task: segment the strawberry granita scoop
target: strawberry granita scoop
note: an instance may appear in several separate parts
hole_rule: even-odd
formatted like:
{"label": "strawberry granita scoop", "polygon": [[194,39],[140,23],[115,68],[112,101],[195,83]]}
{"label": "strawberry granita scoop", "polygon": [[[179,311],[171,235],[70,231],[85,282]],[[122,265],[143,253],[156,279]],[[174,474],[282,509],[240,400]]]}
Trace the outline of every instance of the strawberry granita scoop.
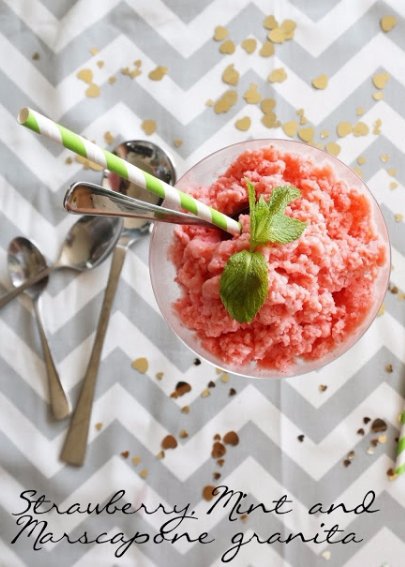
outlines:
{"label": "strawberry granita scoop", "polygon": [[387,246],[373,223],[373,207],[367,195],[339,180],[331,166],[319,164],[298,154],[284,152],[271,145],[257,150],[248,150],[239,155],[222,175],[208,187],[193,187],[190,191],[196,198],[229,215],[247,208],[248,200],[245,179],[249,179],[254,185],[257,197],[270,194],[276,186],[293,185],[300,190],[302,196],[288,205],[284,213],[308,224],[301,237],[287,244],[266,244],[258,248],[268,264],[269,291],[264,304],[250,323],[239,323],[228,314],[220,299],[220,279],[226,263],[232,254],[249,248],[249,214],[240,214],[241,234],[232,238],[218,229],[195,226],[177,226],[169,254],[176,269],[176,281],[182,293],[172,306],[183,325],[195,332],[201,346],[225,363],[240,366],[254,363],[260,367],[285,372],[299,360],[316,360],[326,356],[347,340],[360,327],[375,303],[375,282],[387,259]]}

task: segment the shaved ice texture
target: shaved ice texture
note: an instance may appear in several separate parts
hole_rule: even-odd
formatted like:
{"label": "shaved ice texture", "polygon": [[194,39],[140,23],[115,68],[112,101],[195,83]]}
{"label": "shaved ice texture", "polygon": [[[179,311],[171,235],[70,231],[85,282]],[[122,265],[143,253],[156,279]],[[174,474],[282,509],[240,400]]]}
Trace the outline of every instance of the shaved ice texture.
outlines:
{"label": "shaved ice texture", "polygon": [[288,205],[285,214],[308,223],[300,239],[284,245],[270,244],[258,247],[268,263],[269,292],[265,303],[251,323],[240,323],[232,319],[223,306],[219,293],[219,280],[229,256],[249,247],[249,215],[241,215],[239,219],[243,228],[241,235],[232,238],[218,229],[195,226],[178,226],[170,250],[170,258],[176,269],[176,279],[182,294],[173,307],[182,324],[196,333],[203,347],[224,362],[241,366],[254,363],[263,368],[285,372],[299,360],[315,360],[326,356],[343,343],[359,328],[376,301],[374,295],[376,278],[387,259],[386,245],[374,226],[372,204],[367,196],[338,179],[329,164],[316,163],[297,154],[281,152],[273,146],[243,152],[210,187],[191,187],[190,192],[196,198],[229,215],[247,208],[247,192],[244,179],[248,178],[254,185],[257,198],[261,195],[270,195],[274,186],[293,185],[301,191],[301,197]]}

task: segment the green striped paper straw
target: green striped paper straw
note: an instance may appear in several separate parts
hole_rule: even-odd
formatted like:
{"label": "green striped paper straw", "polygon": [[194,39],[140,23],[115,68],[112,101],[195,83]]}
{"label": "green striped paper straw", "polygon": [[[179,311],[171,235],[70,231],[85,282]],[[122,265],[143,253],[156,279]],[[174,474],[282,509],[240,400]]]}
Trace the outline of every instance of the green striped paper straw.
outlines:
{"label": "green striped paper straw", "polygon": [[397,447],[397,457],[394,472],[397,476],[405,473],[405,408],[400,415],[401,430]]}
{"label": "green striped paper straw", "polygon": [[233,219],[197,200],[185,193],[160,180],[132,164],[107,151],[102,149],[90,141],[60,125],[36,111],[29,108],[24,108],[19,111],[18,119],[19,123],[37,133],[44,135],[61,144],[66,148],[81,156],[86,158],[97,164],[166,200],[167,204],[173,206],[177,205],[200,218],[218,227],[231,234],[238,235],[241,231],[241,225]]}

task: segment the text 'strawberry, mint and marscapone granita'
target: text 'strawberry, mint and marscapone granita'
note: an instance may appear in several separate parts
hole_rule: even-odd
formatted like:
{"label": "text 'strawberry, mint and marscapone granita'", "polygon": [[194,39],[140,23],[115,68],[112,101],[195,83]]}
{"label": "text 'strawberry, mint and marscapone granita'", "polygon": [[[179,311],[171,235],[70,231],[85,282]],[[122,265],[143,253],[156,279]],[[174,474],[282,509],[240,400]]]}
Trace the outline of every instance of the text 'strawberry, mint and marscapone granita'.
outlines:
{"label": "text 'strawberry, mint and marscapone granita'", "polygon": [[248,207],[248,185],[254,188],[256,199],[269,202],[276,187],[297,187],[300,197],[287,201],[283,215],[304,222],[305,229],[299,237],[287,243],[268,242],[255,247],[267,265],[268,289],[263,302],[250,322],[237,321],[227,310],[221,297],[221,278],[230,257],[251,247],[250,213],[240,215],[241,235],[232,237],[217,229],[198,226],[177,226],[168,254],[176,269],[176,281],[182,292],[173,307],[182,324],[195,332],[203,348],[225,363],[241,366],[254,363],[259,367],[285,372],[300,359],[305,361],[323,358],[345,342],[361,325],[375,302],[374,288],[380,272],[387,263],[388,248],[386,243],[375,227],[371,198],[339,178],[329,163],[319,163],[298,153],[290,153],[270,145],[259,149],[243,151],[224,172],[209,186],[189,187],[193,196],[228,215],[232,215]]}

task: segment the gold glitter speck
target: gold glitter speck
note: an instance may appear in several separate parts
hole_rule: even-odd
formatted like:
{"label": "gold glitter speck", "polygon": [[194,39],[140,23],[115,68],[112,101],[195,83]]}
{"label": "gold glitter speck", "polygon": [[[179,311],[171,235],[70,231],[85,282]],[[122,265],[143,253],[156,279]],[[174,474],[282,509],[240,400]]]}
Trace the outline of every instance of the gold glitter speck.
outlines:
{"label": "gold glitter speck", "polygon": [[266,114],[272,112],[276,104],[275,100],[271,98],[266,98],[268,99],[263,99],[260,104],[260,107],[263,113]]}
{"label": "gold glitter speck", "polygon": [[296,121],[292,120],[285,123],[282,126],[284,133],[290,137],[292,137],[296,136],[298,128],[298,124]]}
{"label": "gold glitter speck", "polygon": [[314,129],[311,127],[306,127],[298,130],[298,137],[303,141],[308,143],[309,142],[313,140],[314,134]]}
{"label": "gold glitter speck", "polygon": [[98,54],[99,53],[99,49],[95,47],[94,47],[89,50],[89,51],[92,56],[94,56]]}
{"label": "gold glitter speck", "polygon": [[94,83],[91,83],[86,90],[85,93],[86,96],[92,98],[98,97],[100,94],[100,87]]}
{"label": "gold glitter speck", "polygon": [[278,44],[282,43],[284,42],[286,38],[286,34],[282,28],[276,28],[271,30],[268,34],[268,39],[272,42]]}
{"label": "gold glitter speck", "polygon": [[400,223],[398,222],[403,222],[404,220],[404,215],[400,213],[396,213],[398,214],[394,214],[394,218],[395,222]]}
{"label": "gold glitter speck", "polygon": [[337,125],[336,130],[338,136],[340,137],[344,137],[352,133],[352,127],[351,123],[346,121],[342,121]]}
{"label": "gold glitter speck", "polygon": [[385,312],[385,306],[386,305],[382,304],[377,314],[377,316],[382,316]]}
{"label": "gold glitter speck", "polygon": [[105,63],[103,60],[99,60],[98,62],[97,60],[97,64],[96,62],[98,68],[100,68],[100,69],[104,67]]}
{"label": "gold glitter speck", "polygon": [[396,189],[398,187],[398,183],[394,181],[392,181],[391,183],[390,181],[389,188],[392,190]]}
{"label": "gold glitter speck", "polygon": [[366,110],[362,107],[357,107],[356,110],[356,114],[357,116],[361,116],[364,115],[365,111]]}
{"label": "gold glitter speck", "polygon": [[274,45],[269,41],[265,41],[259,51],[259,55],[262,57],[269,57],[273,55],[274,55]]}
{"label": "gold glitter speck", "polygon": [[223,72],[222,76],[222,80],[227,84],[234,86],[238,84],[239,80],[239,72],[234,68],[234,64],[231,64],[227,66]]}
{"label": "gold glitter speck", "polygon": [[76,75],[77,78],[88,84],[91,84],[93,79],[93,73],[91,69],[85,68],[86,69],[81,69]]}
{"label": "gold glitter speck", "polygon": [[250,128],[251,124],[251,120],[249,116],[248,118],[247,116],[240,119],[235,122],[235,126],[238,130],[242,131],[246,131]]}
{"label": "gold glitter speck", "polygon": [[378,101],[383,100],[384,96],[384,92],[382,91],[376,91],[378,92],[374,92],[372,96],[374,100]]}
{"label": "gold glitter speck", "polygon": [[320,137],[321,139],[325,139],[325,138],[329,137],[330,134],[328,130],[324,130],[320,132]]}
{"label": "gold glitter speck", "polygon": [[135,359],[134,359],[132,363],[131,362],[131,367],[136,370],[140,373],[145,374],[150,366],[146,357],[140,357]]}
{"label": "gold glitter speck", "polygon": [[241,47],[247,52],[245,53],[251,54],[255,51],[257,46],[257,42],[256,39],[252,38],[247,38],[241,42]]}
{"label": "gold glitter speck", "polygon": [[284,68],[277,68],[272,71],[269,75],[267,79],[270,83],[280,83],[286,80],[287,78],[287,74]]}
{"label": "gold glitter speck", "polygon": [[386,72],[376,73],[372,78],[372,81],[375,87],[379,89],[383,89],[388,81],[390,77],[388,73]]}
{"label": "gold glitter speck", "polygon": [[175,138],[173,141],[174,145],[177,149],[179,147],[183,144],[183,140],[179,138]]}
{"label": "gold glitter speck", "polygon": [[390,176],[395,177],[397,174],[397,169],[392,167],[391,168],[387,168],[387,172]]}
{"label": "gold glitter speck", "polygon": [[278,23],[274,16],[275,15],[270,15],[266,17],[263,22],[263,26],[265,29],[272,30],[278,27]]}
{"label": "gold glitter speck", "polygon": [[235,51],[235,45],[233,41],[231,40],[226,40],[220,45],[219,49],[220,53],[229,55],[234,53]]}
{"label": "gold glitter speck", "polygon": [[214,31],[213,39],[216,41],[223,41],[229,34],[229,32],[227,28],[223,26],[216,26],[215,30]]}
{"label": "gold glitter speck", "polygon": [[260,102],[262,97],[258,91],[258,85],[254,83],[251,83],[249,87],[245,93],[244,93],[243,97],[246,102],[250,104],[256,104]]}
{"label": "gold glitter speck", "polygon": [[339,155],[341,148],[336,142],[330,142],[326,144],[325,148],[328,154],[335,156]]}
{"label": "gold glitter speck", "polygon": [[270,128],[274,128],[279,126],[279,122],[278,121],[275,113],[273,112],[269,112],[264,114],[261,120],[262,123],[265,127]]}
{"label": "gold glitter speck", "polygon": [[149,79],[150,79],[154,81],[159,81],[163,79],[163,78],[167,73],[168,72],[168,68],[163,66],[158,66],[148,74]]}
{"label": "gold glitter speck", "polygon": [[383,16],[380,20],[380,26],[382,30],[382,31],[386,33],[390,31],[396,26],[397,22],[397,20],[395,16],[389,15],[385,15],[387,16]]}
{"label": "gold glitter speck", "polygon": [[142,130],[148,135],[152,135],[156,130],[156,123],[154,120],[150,119],[147,119],[143,121],[141,125]]}
{"label": "gold glitter speck", "polygon": [[363,156],[359,156],[356,161],[360,165],[364,165],[366,162],[366,158]]}
{"label": "gold glitter speck", "polygon": [[313,87],[319,90],[322,90],[328,87],[328,77],[326,74],[322,74],[317,77],[313,79],[311,83]]}
{"label": "gold glitter speck", "polygon": [[141,457],[138,455],[136,455],[131,458],[131,460],[132,464],[136,466],[141,462]]}
{"label": "gold glitter speck", "polygon": [[229,111],[231,107],[235,105],[237,101],[237,92],[234,90],[228,90],[215,102],[214,107],[214,112],[218,114],[225,113]]}
{"label": "gold glitter speck", "polygon": [[368,134],[369,133],[369,129],[368,125],[363,122],[360,121],[353,126],[353,135],[357,137],[358,136],[364,136]]}
{"label": "gold glitter speck", "polygon": [[110,145],[114,142],[115,138],[111,132],[110,131],[106,131],[104,134],[104,139],[107,144]]}
{"label": "gold glitter speck", "polygon": [[116,78],[115,76],[110,76],[108,79],[108,83],[111,85],[115,83],[117,79]]}
{"label": "gold glitter speck", "polygon": [[144,479],[148,478],[149,472],[147,468],[145,468],[143,469],[139,472],[139,476]]}
{"label": "gold glitter speck", "polygon": [[95,424],[95,428],[98,432],[99,431],[103,428],[103,424],[100,422],[99,422]]}

